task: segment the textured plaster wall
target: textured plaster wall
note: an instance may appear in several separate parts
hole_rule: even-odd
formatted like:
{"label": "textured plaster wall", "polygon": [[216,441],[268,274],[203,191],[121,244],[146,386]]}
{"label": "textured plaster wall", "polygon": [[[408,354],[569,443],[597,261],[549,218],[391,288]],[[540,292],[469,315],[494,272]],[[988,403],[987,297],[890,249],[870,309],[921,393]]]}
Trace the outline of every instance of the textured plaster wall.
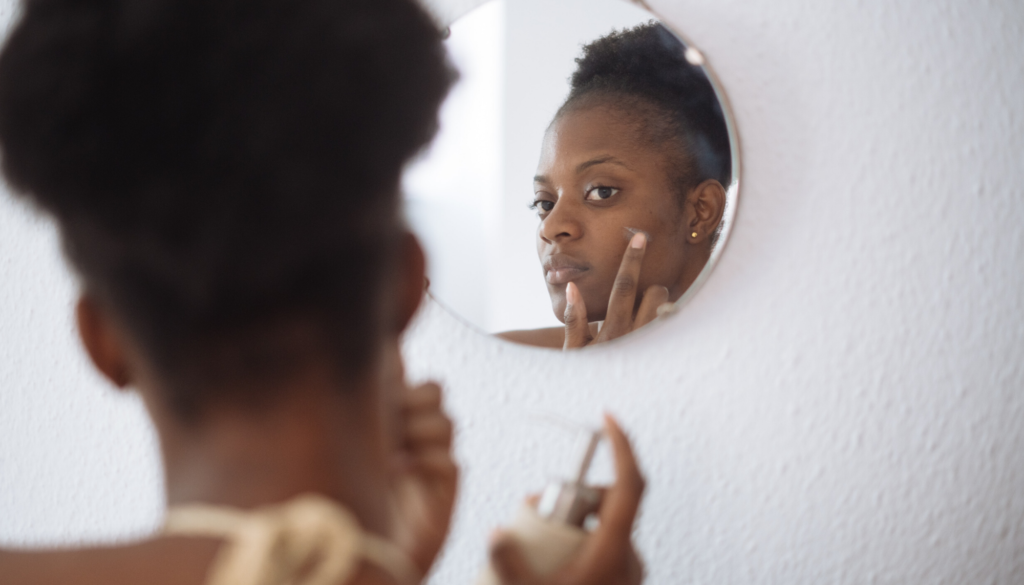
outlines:
{"label": "textured plaster wall", "polygon": [[567,356],[482,340],[439,311],[427,312],[407,347],[414,371],[447,380],[452,406],[463,426],[459,446],[467,469],[462,513],[442,582],[459,582],[482,554],[482,533],[510,511],[518,495],[538,484],[551,456],[524,417],[507,414],[532,409],[589,417],[608,407],[633,431],[651,483],[637,537],[656,583],[1024,583],[1024,263],[1024,50],[1024,4],[1017,2],[718,2],[653,0],[651,4],[705,51],[729,93],[741,133],[745,169],[736,229],[719,266],[699,295],[674,320],[623,344]]}
{"label": "textured plaster wall", "polygon": [[[406,343],[412,375],[443,379],[460,428],[458,448],[466,473],[457,526],[436,583],[465,583],[482,559],[486,531],[508,515],[521,494],[540,485],[565,445],[559,434],[525,416],[538,410],[589,420],[607,407],[632,431],[650,483],[637,538],[654,583],[1024,583],[1024,227],[1024,53],[1024,5],[1014,0],[969,3],[943,0],[837,2],[652,0],[652,4],[706,52],[729,93],[741,133],[745,167],[738,218],[722,262],[698,296],[674,319],[623,343],[570,355],[516,347],[479,336],[436,307],[427,307]],[[0,212],[0,542],[10,544],[118,538],[148,530],[160,513],[160,478],[152,436],[134,399],[113,395],[88,373],[71,340],[71,284],[60,268],[49,231],[5,201]]]}

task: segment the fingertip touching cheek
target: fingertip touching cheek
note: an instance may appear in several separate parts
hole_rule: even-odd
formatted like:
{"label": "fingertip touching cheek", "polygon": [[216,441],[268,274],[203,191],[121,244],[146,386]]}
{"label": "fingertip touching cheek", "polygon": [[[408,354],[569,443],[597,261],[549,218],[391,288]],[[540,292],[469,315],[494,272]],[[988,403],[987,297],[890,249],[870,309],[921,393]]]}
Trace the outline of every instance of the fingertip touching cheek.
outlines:
{"label": "fingertip touching cheek", "polygon": [[604,318],[614,282],[630,237],[639,230],[649,236],[639,283],[641,291],[654,284],[665,286],[674,294],[687,263],[687,228],[684,211],[671,170],[675,154],[656,147],[644,140],[633,117],[613,107],[595,106],[566,111],[552,123],[545,136],[534,186],[533,208],[538,212],[537,249],[555,315],[562,319],[566,305],[565,292],[568,282],[576,283],[586,307],[589,321],[598,321]]}

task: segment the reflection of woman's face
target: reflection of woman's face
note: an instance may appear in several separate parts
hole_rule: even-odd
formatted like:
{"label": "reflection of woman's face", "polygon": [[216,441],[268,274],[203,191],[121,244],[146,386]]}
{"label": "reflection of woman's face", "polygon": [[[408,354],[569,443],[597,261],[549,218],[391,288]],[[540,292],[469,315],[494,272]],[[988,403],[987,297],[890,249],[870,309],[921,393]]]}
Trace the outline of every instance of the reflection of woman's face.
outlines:
{"label": "reflection of woman's face", "polygon": [[677,190],[670,180],[673,157],[641,140],[637,123],[621,110],[603,105],[567,111],[546,132],[534,187],[537,211],[541,219],[537,234],[537,248],[555,314],[561,320],[564,314],[566,284],[571,281],[579,288],[591,321],[604,319],[614,280],[631,234],[627,229],[642,230],[649,235],[638,291],[653,285],[667,286],[672,300],[678,299],[693,278],[686,266],[697,252],[696,248],[687,244],[687,220]]}

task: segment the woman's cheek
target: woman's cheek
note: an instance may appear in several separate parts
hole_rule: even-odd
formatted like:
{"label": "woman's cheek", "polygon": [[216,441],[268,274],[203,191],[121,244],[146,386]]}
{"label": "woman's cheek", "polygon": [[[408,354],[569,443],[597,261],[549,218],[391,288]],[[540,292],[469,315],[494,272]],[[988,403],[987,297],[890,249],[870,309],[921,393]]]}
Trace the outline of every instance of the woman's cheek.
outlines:
{"label": "woman's cheek", "polygon": [[593,321],[604,319],[614,283],[614,275],[610,278],[604,278],[590,283],[586,286],[580,286],[580,292],[586,307],[589,320]]}
{"label": "woman's cheek", "polygon": [[645,255],[644,261],[641,270],[640,282],[641,292],[651,285],[662,285],[671,289],[679,278],[685,264],[685,259],[681,253],[674,253],[665,246],[657,246],[652,244]]}

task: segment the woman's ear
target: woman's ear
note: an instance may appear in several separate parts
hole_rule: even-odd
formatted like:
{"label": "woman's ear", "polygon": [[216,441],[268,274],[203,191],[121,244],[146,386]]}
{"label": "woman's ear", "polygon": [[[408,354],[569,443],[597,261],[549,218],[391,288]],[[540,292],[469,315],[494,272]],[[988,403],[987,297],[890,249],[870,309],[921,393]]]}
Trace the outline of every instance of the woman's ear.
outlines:
{"label": "woman's ear", "polygon": [[83,294],[79,299],[76,306],[76,318],[79,335],[89,357],[99,371],[118,388],[126,388],[132,381],[123,339],[115,325],[97,303],[87,295]]}
{"label": "woman's ear", "polygon": [[401,245],[399,264],[399,271],[396,279],[398,287],[396,298],[398,305],[396,313],[397,317],[397,332],[405,331],[422,302],[427,287],[425,254],[417,238],[411,232],[406,232]]}
{"label": "woman's ear", "polygon": [[686,216],[688,232],[687,241],[695,244],[708,241],[715,233],[723,217],[726,200],[725,189],[718,180],[708,179],[692,190],[687,198],[687,211]]}

